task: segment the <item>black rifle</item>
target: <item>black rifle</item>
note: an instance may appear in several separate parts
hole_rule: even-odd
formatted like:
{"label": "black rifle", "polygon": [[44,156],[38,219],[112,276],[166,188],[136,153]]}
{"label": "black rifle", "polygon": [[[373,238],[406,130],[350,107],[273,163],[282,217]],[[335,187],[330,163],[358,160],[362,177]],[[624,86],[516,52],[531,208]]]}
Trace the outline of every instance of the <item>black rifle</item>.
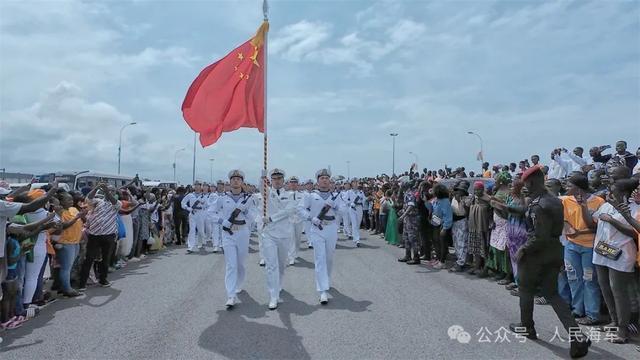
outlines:
{"label": "black rifle", "polygon": [[[317,216],[319,220],[323,221],[324,220],[334,220],[326,218],[326,215],[331,208],[332,207],[327,204],[325,204],[321,210],[318,216]],[[341,192],[337,192],[335,196],[333,196],[331,200],[334,201],[336,200],[340,193]],[[321,223],[317,225],[320,230],[324,230]]]}
{"label": "black rifle", "polygon": [[[236,217],[240,214],[241,210],[237,208],[235,209],[234,209],[230,216],[228,220],[231,224],[236,225],[243,225],[247,223],[243,220],[236,221]],[[246,194],[244,199],[241,203],[243,206],[250,199],[250,195]],[[223,230],[229,233],[229,235],[233,235],[233,230],[232,232],[231,228],[223,227]]]}

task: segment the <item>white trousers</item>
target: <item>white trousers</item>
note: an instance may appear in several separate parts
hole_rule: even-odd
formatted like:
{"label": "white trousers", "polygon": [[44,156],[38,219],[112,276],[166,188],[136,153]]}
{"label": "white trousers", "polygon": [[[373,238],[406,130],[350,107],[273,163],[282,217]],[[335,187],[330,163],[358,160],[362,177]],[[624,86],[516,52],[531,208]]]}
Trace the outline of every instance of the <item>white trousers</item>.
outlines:
{"label": "white trousers", "polygon": [[22,300],[23,304],[31,304],[37,288],[39,275],[43,265],[47,257],[46,246],[44,235],[39,235],[35,245],[33,248],[34,258],[34,262],[26,262],[24,278],[23,295],[23,299]]}
{"label": "white trousers", "polygon": [[323,231],[318,231],[318,229],[312,229],[310,236],[314,251],[315,272],[316,282],[316,288],[318,292],[328,291],[331,286],[331,276],[333,263],[333,259],[337,241],[337,225],[328,225],[323,227]]}
{"label": "white trousers", "polygon": [[248,255],[249,245],[249,240],[250,232],[246,224],[243,228],[236,231],[231,236],[228,232],[224,231],[222,235],[223,238],[222,243],[224,251],[225,267],[225,285],[228,298],[236,296],[236,291],[242,289],[245,278],[245,261]]}
{"label": "white trousers", "polygon": [[351,226],[351,234],[353,237],[353,243],[359,243],[360,239],[360,234],[359,230],[363,215],[363,208],[357,205],[356,209],[349,208],[348,210]]}
{"label": "white trousers", "polygon": [[348,236],[352,236],[352,233],[350,213],[349,208],[343,208],[340,212],[339,210],[343,223],[343,229],[344,233]]}
{"label": "white trousers", "polygon": [[288,260],[292,260],[296,259],[300,246],[302,239],[302,233],[304,229],[304,223],[300,222],[301,223],[293,223],[291,228],[292,230],[292,235],[290,239],[290,242],[288,250]]}
{"label": "white trousers", "polygon": [[303,224],[304,224],[304,228],[305,236],[307,243],[310,243],[310,233],[311,225],[312,225],[310,221],[304,221]]}
{"label": "white trousers", "polygon": [[222,226],[216,223],[212,223],[212,230],[213,246],[222,247]]}
{"label": "white trousers", "polygon": [[277,299],[282,289],[282,283],[286,266],[287,256],[290,241],[290,237],[282,238],[276,238],[267,235],[262,238],[263,249],[266,265],[266,275],[268,292],[271,298]]}
{"label": "white trousers", "polygon": [[203,214],[199,213],[189,214],[189,232],[187,240],[188,249],[194,251],[198,244],[203,244],[203,240],[205,233],[205,223]]}

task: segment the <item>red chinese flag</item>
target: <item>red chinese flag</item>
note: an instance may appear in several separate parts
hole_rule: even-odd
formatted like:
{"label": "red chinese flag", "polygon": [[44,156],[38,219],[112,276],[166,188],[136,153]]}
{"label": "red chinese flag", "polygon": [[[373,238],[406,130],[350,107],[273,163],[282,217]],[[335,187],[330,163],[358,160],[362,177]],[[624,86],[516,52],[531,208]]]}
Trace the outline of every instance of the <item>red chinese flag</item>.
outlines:
{"label": "red chinese flag", "polygon": [[237,48],[220,60],[206,67],[191,84],[182,105],[183,116],[188,125],[196,132],[200,134],[200,142],[203,147],[213,144],[218,140],[223,132],[230,132],[242,127],[257,128],[260,132],[264,132],[264,79],[265,63],[264,44],[269,25],[265,20],[254,37]]}

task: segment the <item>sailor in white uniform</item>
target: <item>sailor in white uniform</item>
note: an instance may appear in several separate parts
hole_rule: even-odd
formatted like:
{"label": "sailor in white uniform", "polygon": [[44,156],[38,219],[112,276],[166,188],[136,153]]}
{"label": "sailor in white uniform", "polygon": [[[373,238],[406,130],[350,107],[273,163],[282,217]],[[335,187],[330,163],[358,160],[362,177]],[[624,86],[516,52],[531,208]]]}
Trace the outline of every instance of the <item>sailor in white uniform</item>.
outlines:
{"label": "sailor in white uniform", "polygon": [[305,197],[303,201],[298,207],[298,212],[302,218],[311,221],[312,225],[310,229],[309,238],[313,245],[314,253],[316,288],[320,295],[320,303],[324,305],[328,303],[328,291],[331,287],[331,275],[333,263],[333,258],[337,240],[337,232],[338,226],[336,222],[336,215],[338,208],[336,200],[339,193],[334,195],[330,191],[330,180],[331,174],[329,170],[325,169],[321,169],[316,174],[318,189]]}
{"label": "sailor in white uniform", "polygon": [[349,203],[345,206],[349,214],[350,221],[351,227],[351,232],[353,241],[356,247],[360,247],[360,225],[362,221],[363,213],[363,206],[365,198],[364,192],[359,189],[357,179],[353,179],[351,183],[351,189],[348,196]]}
{"label": "sailor in white uniform", "polygon": [[[303,219],[304,227],[305,238],[306,238],[308,248],[311,249],[313,248],[311,242],[309,238],[311,223],[311,222],[305,219]],[[304,195],[306,198],[306,196],[314,191],[314,185],[313,180],[309,179],[307,181],[305,185]]]}
{"label": "sailor in white uniform", "polygon": [[[288,264],[292,267],[295,263],[302,239],[302,235],[305,225],[304,219],[302,219],[296,211],[290,218],[292,225],[291,229],[292,231],[291,240],[288,253]],[[305,193],[299,190],[299,181],[297,177],[293,176],[289,180],[289,188],[291,201],[293,201],[296,207],[302,202],[305,195]]]}
{"label": "sailor in white uniform", "polygon": [[187,247],[188,245],[187,253],[195,252],[198,248],[202,248],[204,239],[205,227],[204,216],[202,216],[205,211],[207,205],[202,192],[201,184],[197,181],[194,185],[194,191],[186,195],[181,202],[182,209],[189,211],[189,232],[187,240]]}
{"label": "sailor in white uniform", "polygon": [[231,308],[239,302],[237,294],[241,292],[245,277],[245,261],[248,255],[250,231],[250,224],[258,213],[251,195],[243,191],[244,179],[244,173],[239,170],[232,170],[229,174],[231,185],[231,191],[224,194],[217,199],[215,211],[219,214],[213,218],[222,228],[222,243],[225,261],[225,284],[227,295],[226,308]]}
{"label": "sailor in white uniform", "polygon": [[271,186],[267,190],[267,211],[264,217],[262,211],[263,205],[261,200],[258,205],[258,213],[256,220],[258,226],[258,230],[261,234],[262,249],[266,264],[266,270],[267,286],[270,298],[268,307],[272,310],[276,309],[281,301],[280,296],[284,274],[287,263],[287,257],[290,245],[292,229],[291,217],[296,210],[295,204],[291,199],[290,194],[284,187],[284,183],[285,171],[276,168],[270,172]]}
{"label": "sailor in white uniform", "polygon": [[342,190],[338,198],[339,204],[338,203],[339,208],[340,218],[342,219],[343,227],[343,231],[346,236],[350,239],[352,238],[352,232],[350,212],[349,209],[351,190],[350,184],[347,180],[342,186]]}

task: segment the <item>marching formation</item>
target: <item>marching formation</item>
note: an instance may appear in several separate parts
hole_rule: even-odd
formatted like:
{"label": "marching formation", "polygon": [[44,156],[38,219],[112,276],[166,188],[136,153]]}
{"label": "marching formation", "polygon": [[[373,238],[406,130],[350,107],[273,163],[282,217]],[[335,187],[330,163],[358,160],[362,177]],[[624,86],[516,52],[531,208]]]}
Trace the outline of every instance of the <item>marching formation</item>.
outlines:
{"label": "marching formation", "polygon": [[187,253],[194,253],[210,242],[213,246],[213,252],[223,252],[225,261],[225,285],[227,297],[226,306],[231,309],[240,302],[237,295],[241,292],[246,275],[245,263],[249,252],[250,237],[253,229],[257,230],[260,247],[260,265],[266,267],[266,282],[270,300],[268,307],[274,311],[282,301],[280,295],[286,267],[293,265],[305,233],[309,248],[314,250],[315,280],[320,303],[328,304],[334,253],[338,237],[339,224],[344,223],[344,232],[353,242],[355,247],[360,247],[360,227],[363,217],[366,198],[364,192],[357,187],[358,181],[353,179],[353,189],[347,181],[343,190],[337,190],[329,170],[323,169],[316,172],[316,186],[310,181],[305,184],[304,190],[300,190],[299,178],[292,176],[285,182],[286,172],[277,168],[270,171],[269,177],[263,176],[260,185],[268,184],[265,209],[263,194],[252,191],[245,183],[245,174],[239,170],[231,170],[228,175],[230,187],[227,192],[223,183],[219,183],[215,192],[199,183],[194,184],[192,191],[181,199],[181,208],[188,212],[189,233],[187,239]]}

